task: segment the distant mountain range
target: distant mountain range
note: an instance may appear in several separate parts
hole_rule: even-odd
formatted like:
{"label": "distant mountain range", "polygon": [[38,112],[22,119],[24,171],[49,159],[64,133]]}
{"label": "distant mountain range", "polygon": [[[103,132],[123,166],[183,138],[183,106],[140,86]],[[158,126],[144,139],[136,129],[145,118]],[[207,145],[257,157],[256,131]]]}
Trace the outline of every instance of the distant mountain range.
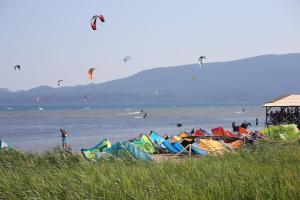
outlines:
{"label": "distant mountain range", "polygon": [[0,89],[0,104],[36,104],[36,98],[40,97],[40,104],[77,104],[84,103],[84,95],[91,94],[88,100],[90,103],[109,104],[182,104],[189,103],[204,104],[237,103],[248,103],[263,102],[278,96],[293,93],[300,93],[300,53],[292,53],[294,54],[274,55],[265,55],[227,62],[221,62],[205,63],[201,69],[198,64],[183,65],[179,66],[155,68],[143,71],[129,77],[99,84],[93,84],[69,87],[54,88],[47,86],[41,86],[25,91],[12,92],[6,89]]}

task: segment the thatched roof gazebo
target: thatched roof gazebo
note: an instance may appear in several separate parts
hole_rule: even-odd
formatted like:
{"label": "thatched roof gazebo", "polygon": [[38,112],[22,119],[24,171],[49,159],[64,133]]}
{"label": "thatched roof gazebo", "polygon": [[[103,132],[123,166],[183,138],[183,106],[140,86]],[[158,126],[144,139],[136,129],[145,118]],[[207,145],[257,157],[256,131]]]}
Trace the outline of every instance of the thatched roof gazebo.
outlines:
{"label": "thatched roof gazebo", "polygon": [[285,124],[296,124],[299,128],[300,124],[300,118],[299,114],[300,106],[300,95],[285,95],[287,96],[282,96],[271,101],[263,105],[266,109],[266,123],[265,121],[266,126],[272,125]]}

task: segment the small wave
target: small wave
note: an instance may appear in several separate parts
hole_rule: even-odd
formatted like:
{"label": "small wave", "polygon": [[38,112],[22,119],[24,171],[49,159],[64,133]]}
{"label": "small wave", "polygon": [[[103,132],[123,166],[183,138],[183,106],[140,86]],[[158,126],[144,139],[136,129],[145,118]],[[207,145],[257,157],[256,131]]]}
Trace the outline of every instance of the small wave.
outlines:
{"label": "small wave", "polygon": [[88,107],[84,107],[86,108],[83,108],[83,110],[90,110],[92,108]]}
{"label": "small wave", "polygon": [[7,107],[6,110],[13,110],[13,108],[9,107]]}
{"label": "small wave", "polygon": [[139,111],[127,113],[129,115],[133,115],[140,114],[140,112]]}
{"label": "small wave", "polygon": [[40,110],[38,111],[43,111],[45,109],[41,107],[40,107],[36,109]]}
{"label": "small wave", "polygon": [[245,113],[245,111],[236,111],[238,112],[234,112],[237,114]]}
{"label": "small wave", "polygon": [[144,117],[141,116],[137,117],[135,117],[133,118],[140,119]]}

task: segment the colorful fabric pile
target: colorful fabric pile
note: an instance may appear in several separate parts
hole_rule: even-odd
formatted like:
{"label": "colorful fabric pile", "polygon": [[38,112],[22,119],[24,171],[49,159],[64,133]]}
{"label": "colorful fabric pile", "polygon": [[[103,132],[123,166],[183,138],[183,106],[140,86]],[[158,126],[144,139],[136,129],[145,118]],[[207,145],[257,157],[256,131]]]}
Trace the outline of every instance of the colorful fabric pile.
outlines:
{"label": "colorful fabric pile", "polygon": [[183,156],[187,155],[191,156],[222,155],[236,150],[247,144],[251,144],[260,139],[263,139],[267,137],[275,139],[281,139],[287,141],[298,139],[300,135],[296,125],[292,124],[293,125],[283,125],[266,128],[260,131],[251,131],[247,129],[239,127],[238,131],[234,133],[226,130],[222,127],[212,128],[212,134],[202,129],[192,130],[192,133],[181,132],[177,135],[171,136],[170,137],[166,135],[162,136],[155,131],[151,131],[149,135],[143,134],[136,138],[126,141],[118,142],[112,145],[108,139],[103,140],[95,146],[89,149],[82,149],[81,151],[84,158],[90,161],[98,161],[104,158],[111,157],[118,159],[130,158],[148,161],[153,160],[151,156],[155,154]]}

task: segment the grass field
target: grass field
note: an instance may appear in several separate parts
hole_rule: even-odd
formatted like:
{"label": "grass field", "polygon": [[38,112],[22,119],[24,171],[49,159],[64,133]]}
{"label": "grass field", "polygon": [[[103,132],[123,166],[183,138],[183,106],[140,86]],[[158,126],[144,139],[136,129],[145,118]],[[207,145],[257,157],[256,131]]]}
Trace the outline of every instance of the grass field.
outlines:
{"label": "grass field", "polygon": [[215,157],[210,156],[199,159],[185,159],[178,161],[168,161],[159,163],[128,160],[124,161],[107,161],[97,164],[91,163],[84,160],[79,156],[67,151],[55,150],[41,154],[32,154],[9,150],[0,152],[0,199],[290,199],[300,199],[300,146],[297,142],[291,144],[263,142],[240,150],[236,153]]}

